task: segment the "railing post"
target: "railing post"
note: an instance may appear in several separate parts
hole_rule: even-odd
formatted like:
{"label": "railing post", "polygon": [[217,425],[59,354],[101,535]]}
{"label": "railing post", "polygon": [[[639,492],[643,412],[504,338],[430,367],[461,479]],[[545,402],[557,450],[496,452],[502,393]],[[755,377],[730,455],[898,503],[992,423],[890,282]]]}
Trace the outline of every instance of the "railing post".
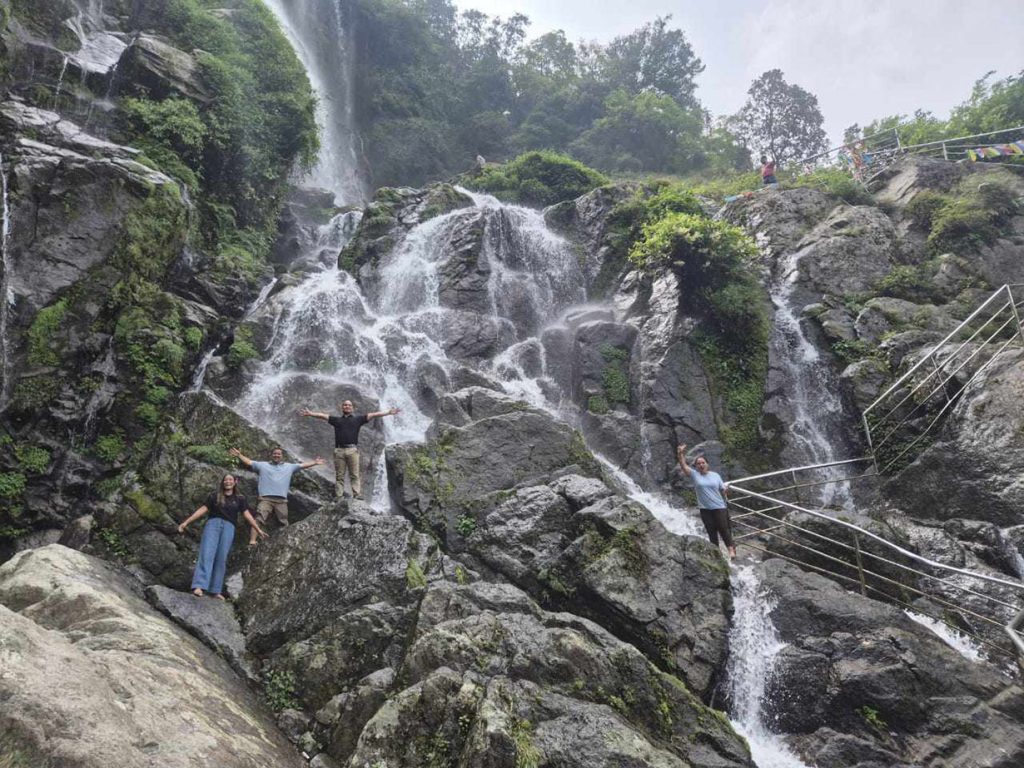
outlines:
{"label": "railing post", "polygon": [[794,493],[798,504],[803,504],[802,500],[796,473],[795,471],[791,472],[792,481],[794,488]]}
{"label": "railing post", "polygon": [[860,582],[862,595],[866,596],[867,592],[866,581],[864,573],[860,546],[859,535],[854,534],[855,554],[859,580]]}
{"label": "railing post", "polygon": [[1012,289],[1009,285],[1005,286],[1007,292],[1010,305],[1015,321],[1018,334],[1021,338],[1022,343],[1024,343],[1024,328],[1022,328],[1020,319]]}
{"label": "railing post", "polygon": [[947,146],[945,142],[943,142],[942,147],[943,156],[944,160],[948,160],[948,153]]}
{"label": "railing post", "polygon": [[931,357],[933,364],[935,370],[938,375],[938,379],[939,383],[942,387],[943,396],[946,398],[947,404],[950,400],[949,395],[944,382],[941,381],[942,376],[941,369],[936,360],[935,352],[933,352]]}

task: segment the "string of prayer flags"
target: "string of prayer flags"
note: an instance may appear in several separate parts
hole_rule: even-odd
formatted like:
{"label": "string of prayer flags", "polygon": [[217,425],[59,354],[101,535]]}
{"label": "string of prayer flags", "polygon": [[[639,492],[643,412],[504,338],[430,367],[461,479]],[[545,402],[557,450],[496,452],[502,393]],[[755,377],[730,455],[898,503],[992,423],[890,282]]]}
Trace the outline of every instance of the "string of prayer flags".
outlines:
{"label": "string of prayer flags", "polygon": [[993,158],[1007,156],[1024,155],[1024,140],[1020,140],[1011,143],[999,145],[994,145],[966,150],[967,157],[971,162],[975,162],[981,159]]}

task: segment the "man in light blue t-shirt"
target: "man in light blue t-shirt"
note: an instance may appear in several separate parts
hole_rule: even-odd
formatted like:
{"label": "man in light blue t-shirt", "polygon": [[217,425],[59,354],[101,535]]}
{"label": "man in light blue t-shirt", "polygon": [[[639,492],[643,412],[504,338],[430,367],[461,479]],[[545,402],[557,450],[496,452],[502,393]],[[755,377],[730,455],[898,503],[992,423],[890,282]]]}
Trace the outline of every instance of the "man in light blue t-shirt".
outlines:
{"label": "man in light blue t-shirt", "polygon": [[[273,448],[270,462],[252,460],[242,454],[238,448],[232,448],[229,453],[238,458],[242,464],[256,472],[258,476],[258,501],[255,517],[261,527],[265,526],[272,513],[282,527],[288,526],[288,511],[287,500],[292,476],[296,471],[324,464],[324,459],[318,457],[312,461],[303,463],[283,463],[284,454],[282,448]],[[249,545],[255,546],[257,542],[256,529],[252,528]]]}
{"label": "man in light blue t-shirt", "polygon": [[678,446],[677,457],[680,468],[693,484],[702,521],[710,541],[717,547],[719,542],[719,535],[727,547],[731,558],[736,558],[736,549],[732,535],[727,502],[728,487],[719,474],[710,470],[707,460],[703,455],[696,457],[692,469],[686,461],[686,444]]}

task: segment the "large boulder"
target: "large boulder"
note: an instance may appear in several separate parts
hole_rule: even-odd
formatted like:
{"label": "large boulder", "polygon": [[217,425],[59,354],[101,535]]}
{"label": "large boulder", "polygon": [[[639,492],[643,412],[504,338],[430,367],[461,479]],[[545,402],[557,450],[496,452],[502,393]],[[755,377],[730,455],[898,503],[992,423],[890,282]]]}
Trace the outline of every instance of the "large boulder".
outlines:
{"label": "large boulder", "polygon": [[980,377],[960,396],[933,443],[925,448],[915,460],[886,484],[886,493],[901,509],[916,517],[941,520],[968,518],[987,521],[1006,526],[1018,523],[1024,499],[1024,451],[1019,436],[1024,426],[1024,356],[1016,351],[1006,351],[981,373]]}
{"label": "large boulder", "polygon": [[778,731],[799,735],[793,740],[804,756],[815,762],[827,756],[845,755],[836,765],[848,766],[907,765],[947,765],[994,768],[1010,768],[1024,762],[1024,691],[983,664],[971,662],[899,610],[845,590],[819,575],[804,572],[781,560],[766,561],[758,571],[773,604],[770,617],[781,639],[790,644],[779,653],[764,701],[769,703],[769,720]]}
{"label": "large boulder", "polygon": [[387,701],[365,725],[350,757],[351,742],[340,725],[332,748],[336,756],[350,765],[370,765],[380,762],[398,766],[420,766],[440,762],[504,767],[547,764],[570,766],[617,765],[646,766],[752,766],[746,745],[719,716],[702,706],[680,682],[658,671],[642,655],[588,621],[565,614],[546,613],[514,587],[492,584],[458,586],[441,584],[426,591],[406,666],[405,688]]}
{"label": "large boulder", "polygon": [[725,663],[731,601],[727,568],[716,550],[705,540],[671,534],[643,507],[614,493],[602,481],[568,474],[546,485],[517,488],[484,514],[460,517],[463,559],[484,571],[493,571],[525,589],[543,603],[586,616],[643,651],[656,663],[682,678],[689,688],[702,697],[709,697]]}
{"label": "large boulder", "polygon": [[117,66],[119,81],[130,84],[131,89],[145,94],[149,98],[160,100],[172,97],[181,97],[201,103],[208,102],[212,97],[203,77],[201,66],[194,56],[173,46],[163,39],[154,35],[140,34],[134,38],[132,42],[123,52]]}
{"label": "large boulder", "polygon": [[297,768],[305,763],[283,738],[255,696],[220,657],[148,606],[130,581],[100,561],[56,544],[20,554],[0,567],[0,636],[4,673],[0,678],[0,732],[4,733],[5,748],[24,758],[24,765],[57,765],[81,768],[146,768],[155,764],[176,768],[200,764],[244,768],[268,765]]}

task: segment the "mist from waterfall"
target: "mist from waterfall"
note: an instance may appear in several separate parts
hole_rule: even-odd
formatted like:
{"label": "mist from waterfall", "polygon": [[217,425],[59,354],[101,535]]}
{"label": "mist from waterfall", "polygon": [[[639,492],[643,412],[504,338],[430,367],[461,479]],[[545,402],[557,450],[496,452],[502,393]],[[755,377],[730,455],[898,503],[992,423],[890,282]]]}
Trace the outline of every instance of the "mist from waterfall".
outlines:
{"label": "mist from waterfall", "polygon": [[761,588],[753,565],[745,565],[732,569],[731,578],[734,606],[734,612],[729,637],[729,659],[727,671],[731,709],[731,719],[734,729],[747,739],[757,768],[807,768],[805,764],[789,749],[779,736],[770,732],[764,721],[762,703],[776,657],[786,644],[779,639],[771,620],[772,602]]}

